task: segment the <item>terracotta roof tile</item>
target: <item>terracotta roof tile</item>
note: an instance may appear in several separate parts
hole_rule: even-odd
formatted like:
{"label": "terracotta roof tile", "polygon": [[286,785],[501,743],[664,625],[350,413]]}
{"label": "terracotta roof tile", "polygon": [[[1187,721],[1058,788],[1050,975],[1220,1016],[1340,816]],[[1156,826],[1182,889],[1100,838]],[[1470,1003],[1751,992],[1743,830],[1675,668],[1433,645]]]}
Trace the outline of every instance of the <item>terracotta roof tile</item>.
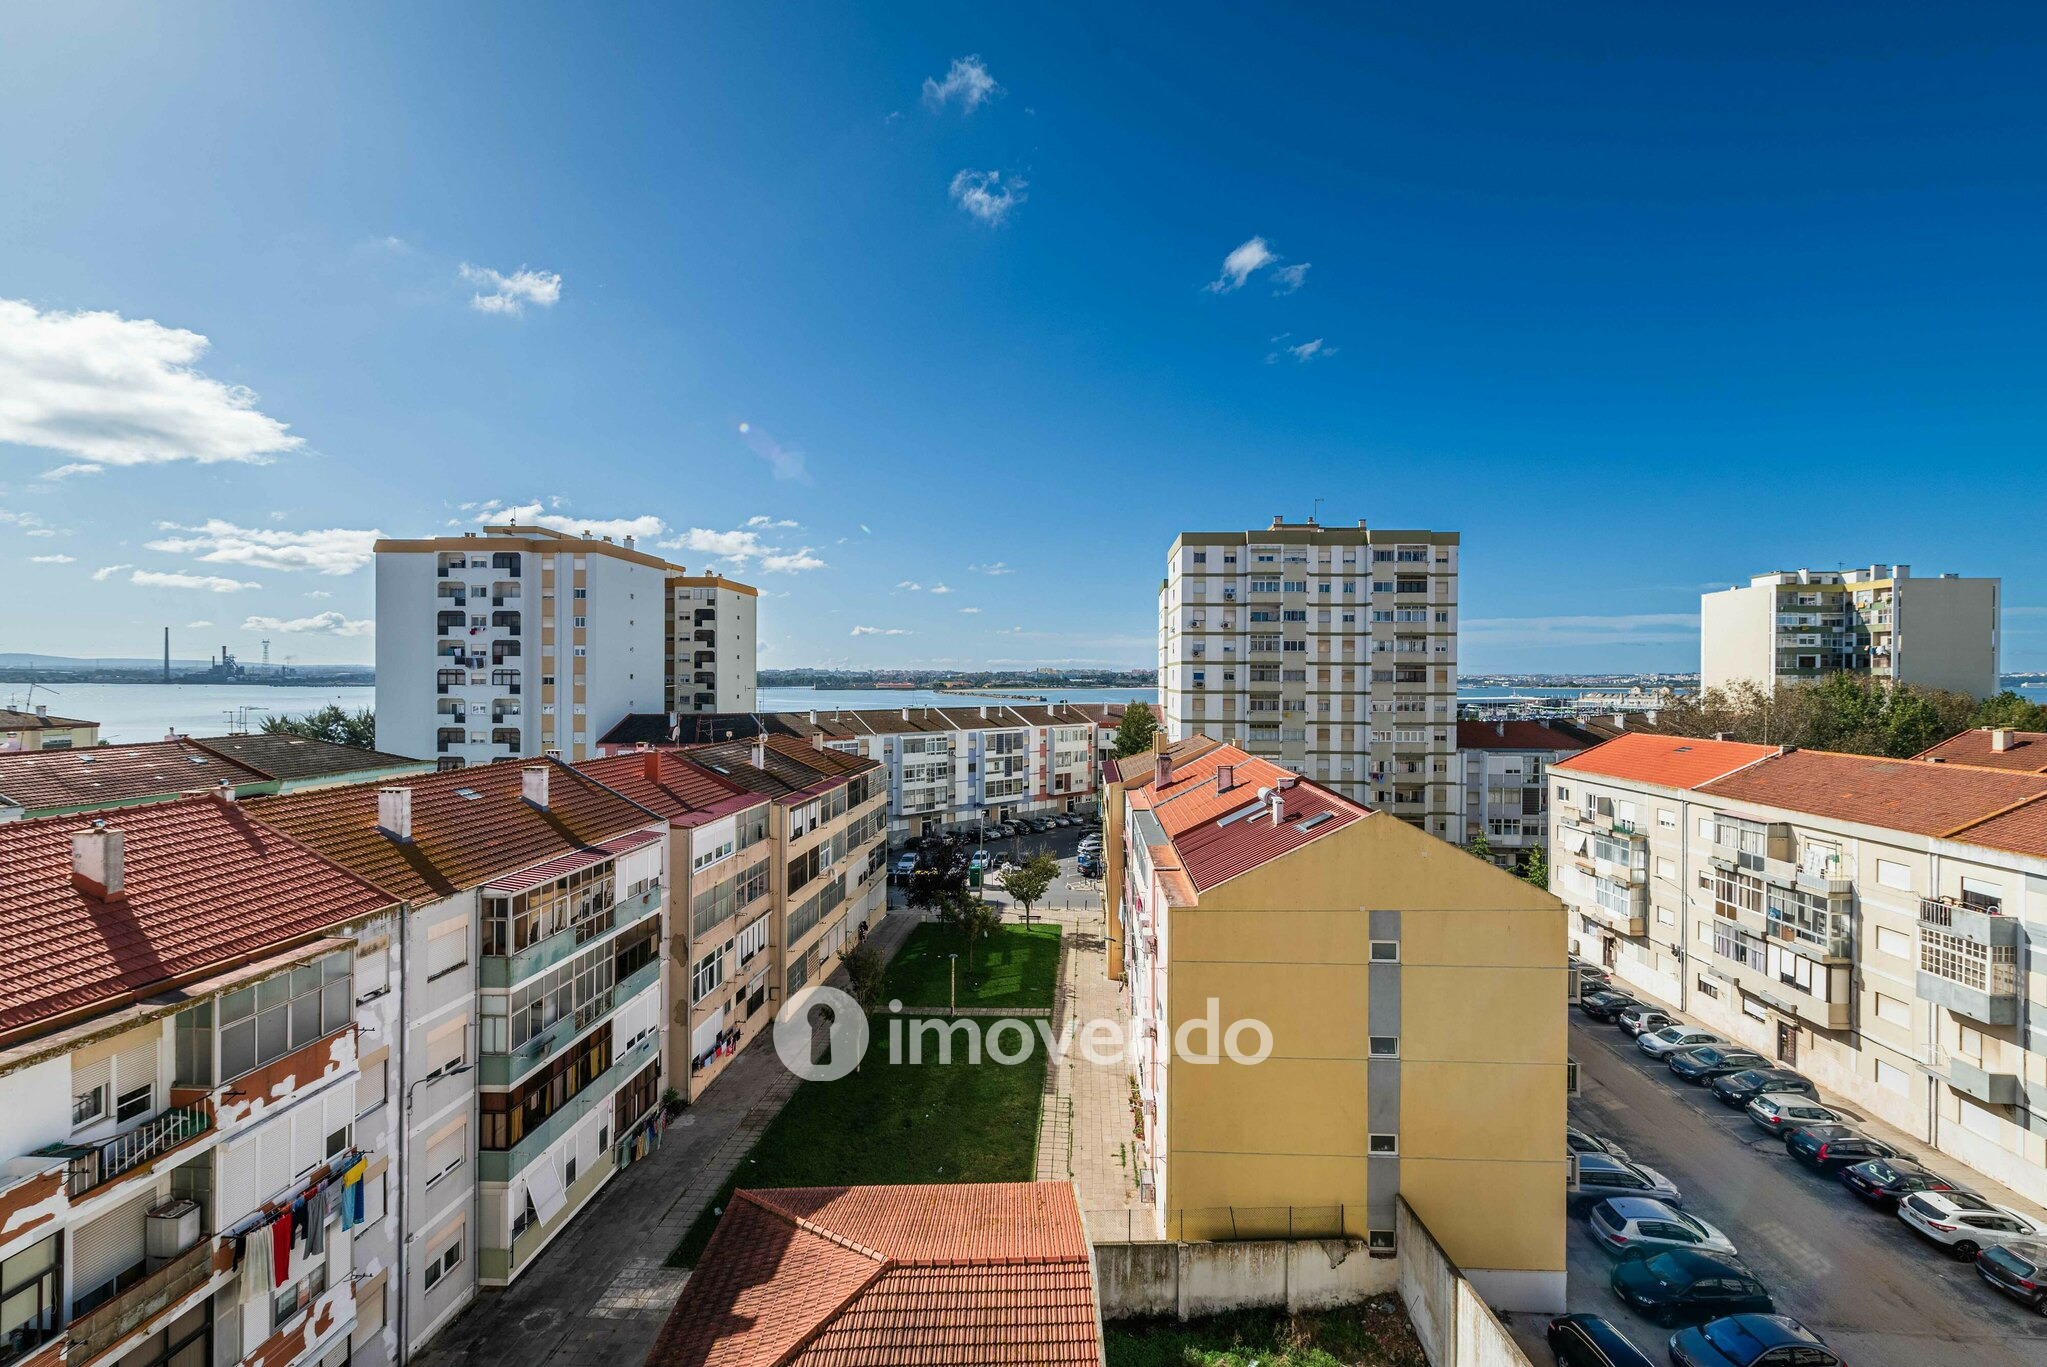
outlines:
{"label": "terracotta roof tile", "polygon": [[[1718,798],[1746,801],[1928,836],[1945,836],[2020,803],[2047,795],[2047,777],[1963,766],[1803,750],[1773,756],[1727,777],[1700,785],[1698,792]],[[1968,830],[1954,838],[1975,842],[1978,830]]]}
{"label": "terracotta roof tile", "polygon": [[[1140,791],[1140,805],[1148,805],[1173,843],[1191,889],[1203,891],[1370,815],[1369,810],[1272,762],[1225,744],[1206,749],[1188,761],[1175,763],[1170,781],[1163,789],[1153,782]],[[1260,811],[1259,789],[1272,788],[1281,794],[1282,820],[1275,825],[1267,812]],[[1232,770],[1229,789],[1220,789],[1220,771],[1226,764]]]}
{"label": "terracotta roof tile", "polygon": [[69,718],[23,710],[0,708],[0,731],[55,729],[69,729],[98,726],[97,722]]}
{"label": "terracotta roof tile", "polygon": [[1552,772],[1575,773],[1637,781],[1674,789],[1691,789],[1776,753],[1778,747],[1629,731],[1551,766]]}
{"label": "terracotta roof tile", "polygon": [[411,789],[413,840],[400,843],[378,830],[378,785],[353,785],[253,799],[244,805],[254,818],[288,835],[397,896],[419,901],[433,901],[545,860],[577,852],[612,837],[652,825],[656,818],[565,764],[549,763],[549,806],[543,811],[523,800],[521,771],[529,761],[508,760],[489,765],[407,777],[398,785]]}
{"label": "terracotta roof tile", "polygon": [[763,805],[763,798],[729,779],[670,750],[649,750],[577,763],[578,770],[675,824],[694,824],[695,819],[709,819]]}
{"label": "terracotta roof tile", "polygon": [[1914,756],[1918,760],[1964,764],[2015,771],[2038,773],[2047,772],[2047,732],[2012,731],[2008,749],[2001,751],[1991,749],[1991,733],[1989,729],[1979,728],[1963,732]]}
{"label": "terracotta roof tile", "polygon": [[736,1193],[647,1361],[651,1367],[973,1367],[983,1364],[1034,1364],[1038,1367],[1096,1367],[1102,1361],[1089,1249],[1072,1186],[1066,1182],[789,1189]]}
{"label": "terracotta roof tile", "polygon": [[268,776],[259,770],[205,750],[184,738],[176,740],[64,750],[43,750],[0,753],[0,801],[31,811],[112,805],[215,789],[223,780],[236,785],[265,782]]}
{"label": "terracotta roof tile", "polygon": [[431,768],[426,762],[387,752],[364,749],[282,733],[255,733],[235,736],[186,738],[191,744],[243,764],[275,779],[288,780],[329,777],[346,778],[365,772]]}
{"label": "terracotta roof tile", "polygon": [[110,813],[103,820],[123,836],[125,887],[114,901],[91,896],[72,882],[71,836],[91,823],[83,816],[59,816],[0,825],[0,1034],[47,1027],[80,1010],[107,1008],[185,977],[316,935],[329,927],[392,905],[397,899],[253,819],[244,806],[207,797],[188,798]]}
{"label": "terracotta roof tile", "polygon": [[1495,722],[1464,720],[1457,723],[1457,745],[1460,750],[1517,750],[1570,751],[1583,750],[1596,742],[1592,736],[1574,726],[1556,725],[1535,721],[1511,721]]}
{"label": "terracotta roof tile", "polygon": [[[684,755],[738,786],[752,792],[777,799],[802,797],[830,789],[849,777],[882,769],[880,762],[840,751],[816,748],[807,741],[767,734],[756,741],[735,741],[685,748]],[[755,744],[760,745],[761,766],[754,766]]]}
{"label": "terracotta roof tile", "polygon": [[[1127,789],[1147,787],[1155,777],[1157,751],[1148,750],[1106,762],[1113,767],[1112,780],[1124,783]],[[1176,765],[1190,760],[1218,747],[1223,743],[1203,734],[1197,733],[1168,744],[1166,751]]]}
{"label": "terracotta roof tile", "polygon": [[2047,800],[2035,799],[2022,805],[1969,826],[1955,833],[1952,838],[1962,842],[2047,859]]}

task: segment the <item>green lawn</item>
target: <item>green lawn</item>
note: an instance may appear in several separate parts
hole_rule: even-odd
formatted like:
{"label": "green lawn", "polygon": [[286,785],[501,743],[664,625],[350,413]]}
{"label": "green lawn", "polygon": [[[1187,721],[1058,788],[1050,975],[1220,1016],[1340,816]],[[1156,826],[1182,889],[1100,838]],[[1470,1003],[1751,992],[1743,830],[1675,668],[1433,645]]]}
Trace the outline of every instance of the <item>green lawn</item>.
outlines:
{"label": "green lawn", "polygon": [[1397,1298],[1383,1297],[1362,1304],[1330,1311],[1290,1314],[1280,1310],[1243,1311],[1182,1323],[1171,1320],[1114,1320],[1105,1325],[1107,1367],[1426,1367],[1426,1360]]}
{"label": "green lawn", "polygon": [[[734,1176],[669,1256],[670,1266],[693,1266],[735,1185],[756,1188],[863,1184],[1025,1181],[1033,1179],[1040,1101],[1047,1060],[1041,1044],[1020,1064],[968,1063],[958,1049],[950,1063],[889,1064],[888,1023],[877,1018],[873,1040],[861,1069],[835,1082],[804,1082],[735,1172]],[[1016,1041],[1009,1035],[1001,1043],[1012,1050]]]}
{"label": "green lawn", "polygon": [[886,979],[884,999],[900,999],[907,1009],[947,1007],[949,1000],[950,955],[958,954],[958,1005],[962,1007],[1051,1008],[1058,969],[1060,929],[1056,924],[1004,925],[975,944],[971,967],[961,936],[952,927],[929,922],[916,926],[892,961]]}

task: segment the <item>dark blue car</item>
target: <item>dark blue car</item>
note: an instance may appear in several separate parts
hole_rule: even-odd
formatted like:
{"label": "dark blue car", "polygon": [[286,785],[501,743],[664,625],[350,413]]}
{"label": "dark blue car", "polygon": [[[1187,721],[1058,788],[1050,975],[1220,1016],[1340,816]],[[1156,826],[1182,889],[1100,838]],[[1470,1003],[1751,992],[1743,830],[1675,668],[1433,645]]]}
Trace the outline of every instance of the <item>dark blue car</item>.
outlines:
{"label": "dark blue car", "polygon": [[1745,1313],[1726,1317],[1674,1334],[1667,1343],[1674,1367],[1773,1367],[1779,1363],[1796,1363],[1800,1367],[1839,1367],[1843,1360],[1797,1320],[1776,1314]]}

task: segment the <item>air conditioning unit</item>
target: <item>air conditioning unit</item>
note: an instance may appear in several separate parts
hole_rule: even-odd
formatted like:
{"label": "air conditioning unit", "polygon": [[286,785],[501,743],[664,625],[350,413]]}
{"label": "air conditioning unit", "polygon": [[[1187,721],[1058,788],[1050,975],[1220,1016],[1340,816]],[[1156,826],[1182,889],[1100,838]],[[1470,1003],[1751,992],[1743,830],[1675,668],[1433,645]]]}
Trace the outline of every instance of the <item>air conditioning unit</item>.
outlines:
{"label": "air conditioning unit", "polygon": [[190,1199],[174,1199],[147,1212],[145,1218],[145,1242],[146,1270],[152,1272],[191,1248],[198,1242],[201,1234],[201,1207]]}

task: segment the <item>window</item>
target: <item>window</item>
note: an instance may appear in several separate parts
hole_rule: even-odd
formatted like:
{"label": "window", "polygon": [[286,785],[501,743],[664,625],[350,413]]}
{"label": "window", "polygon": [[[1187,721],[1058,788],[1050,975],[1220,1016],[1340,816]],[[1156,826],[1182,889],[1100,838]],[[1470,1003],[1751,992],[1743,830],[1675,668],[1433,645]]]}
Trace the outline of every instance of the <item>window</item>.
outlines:
{"label": "window", "polygon": [[579,601],[587,599],[588,592],[587,588],[579,588],[573,589],[573,599]]}
{"label": "window", "polygon": [[1369,1052],[1371,1057],[1398,1057],[1398,1037],[1382,1036],[1372,1036],[1369,1042]]}
{"label": "window", "polygon": [[454,918],[434,927],[429,933],[426,958],[428,980],[432,981],[462,968],[467,964],[468,926],[466,918]]}
{"label": "window", "polygon": [[389,1060],[386,1055],[360,1065],[360,1073],[356,1085],[356,1113],[359,1117],[388,1100]]}
{"label": "window", "polygon": [[1369,1153],[1375,1155],[1394,1155],[1398,1153],[1397,1136],[1392,1134],[1371,1134],[1369,1138]]}
{"label": "window", "polygon": [[696,962],[692,970],[691,985],[691,1000],[693,1004],[700,1002],[724,981],[722,953],[715,950]]}
{"label": "window", "polygon": [[1375,962],[1399,962],[1399,941],[1375,940],[1370,943],[1370,959]]}
{"label": "window", "polygon": [[573,618],[573,627],[577,629],[582,629],[587,627],[587,617],[579,615]]}
{"label": "window", "polygon": [[110,1086],[106,1083],[100,1083],[74,1095],[72,1122],[73,1128],[80,1128],[102,1119],[106,1114]]}
{"label": "window", "polygon": [[1906,959],[1911,957],[1911,939],[1909,935],[1888,927],[1878,926],[1875,931],[1875,945],[1878,952]]}
{"label": "window", "polygon": [[24,1355],[62,1331],[62,1307],[58,1294],[58,1246],[61,1235],[51,1235],[0,1263],[0,1356],[9,1360]]}
{"label": "window", "polygon": [[1875,1063],[1875,1079],[1879,1086],[1898,1094],[1909,1094],[1910,1089],[1908,1075],[1901,1069],[1879,1058]]}
{"label": "window", "polygon": [[147,1084],[121,1094],[117,1101],[115,1118],[119,1123],[146,1115],[152,1108],[153,1084]]}
{"label": "window", "polygon": [[431,1258],[426,1265],[423,1281],[423,1289],[430,1290],[460,1265],[462,1253],[462,1241],[459,1234],[456,1239]]}
{"label": "window", "polygon": [[[231,1081],[347,1026],[353,1017],[352,951],[342,950],[264,981],[223,995],[219,1000],[221,1081]],[[466,931],[466,923],[455,923]]]}

